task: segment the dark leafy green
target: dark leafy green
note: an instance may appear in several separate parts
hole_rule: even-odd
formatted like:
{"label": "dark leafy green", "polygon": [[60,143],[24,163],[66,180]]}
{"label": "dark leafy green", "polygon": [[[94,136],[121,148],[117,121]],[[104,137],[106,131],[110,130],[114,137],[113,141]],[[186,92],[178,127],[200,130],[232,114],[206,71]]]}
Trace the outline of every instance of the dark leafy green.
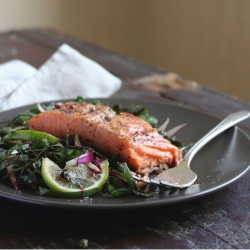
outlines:
{"label": "dark leafy green", "polygon": [[[48,157],[63,169],[65,165],[65,162],[74,158],[88,151],[92,151],[96,157],[103,158],[107,158],[90,147],[75,147],[73,137],[68,136],[59,143],[53,145],[43,141],[37,142],[28,142],[11,145],[5,144],[2,140],[3,136],[15,130],[27,129],[27,124],[29,120],[37,115],[41,112],[55,108],[55,102],[50,102],[52,103],[35,105],[29,110],[23,112],[12,120],[2,123],[5,127],[0,128],[0,178],[3,179],[9,177],[8,167],[11,166],[14,172],[17,184],[20,185],[28,185],[40,195],[49,195],[58,196],[58,193],[51,191],[45,184],[41,175],[41,171],[42,157]],[[113,155],[112,159],[107,159],[110,164],[110,174],[104,190],[105,192],[114,197],[134,194],[145,197],[150,197],[154,195],[156,187],[152,187],[145,192],[144,190],[138,190],[136,183],[126,163],[121,162],[119,155]],[[125,108],[118,104],[113,106],[113,110],[118,114],[122,112],[126,112],[142,118],[154,127],[158,126],[158,121],[156,117],[149,115],[148,110],[140,105],[131,104],[129,107]],[[175,138],[169,138],[165,132],[159,132],[167,139],[177,146],[182,147],[181,143],[175,140]],[[93,100],[91,103],[95,105],[106,105],[102,100]],[[84,98],[79,96],[73,101],[80,102],[85,102]]]}
{"label": "dark leafy green", "polygon": [[41,167],[41,163],[42,157],[48,157],[62,168],[64,167],[66,161],[70,160],[84,153],[85,152],[84,148],[80,149],[70,148],[66,147],[61,143],[51,145],[51,144],[44,142],[31,142],[29,143],[20,143],[16,144],[8,149],[1,148],[0,153],[0,173],[1,179],[8,177],[8,172],[7,174],[6,168],[11,165],[15,174],[18,184],[26,184],[30,185],[33,189],[37,190],[41,184],[44,185],[41,175],[40,171]]}
{"label": "dark leafy green", "polygon": [[156,127],[158,123],[158,119],[154,116],[150,115],[149,114],[147,109],[140,105],[136,105],[132,104],[128,107],[126,108],[122,107],[120,104],[116,104],[111,108],[118,114],[119,114],[123,112],[129,113],[139,117],[144,120],[146,121],[154,127]]}

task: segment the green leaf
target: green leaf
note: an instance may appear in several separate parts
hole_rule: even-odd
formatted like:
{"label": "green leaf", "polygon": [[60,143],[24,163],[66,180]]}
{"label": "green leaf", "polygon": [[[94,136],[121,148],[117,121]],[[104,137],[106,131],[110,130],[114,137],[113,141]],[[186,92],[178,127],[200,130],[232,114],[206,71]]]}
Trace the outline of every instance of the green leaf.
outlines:
{"label": "green leaf", "polygon": [[102,105],[106,105],[106,103],[100,100],[94,100],[90,103],[96,106]]}
{"label": "green leaf", "polygon": [[149,115],[148,110],[140,105],[136,105],[132,104],[126,108],[124,108],[120,105],[118,104],[114,104],[112,108],[116,113],[117,114],[119,114],[123,112],[129,113],[134,115],[148,122],[151,126],[156,127],[158,123],[158,119],[155,116]]}
{"label": "green leaf", "polygon": [[77,98],[73,101],[77,102],[81,102],[79,103],[85,102],[85,99],[81,96],[77,96]]}
{"label": "green leaf", "polygon": [[4,149],[5,148],[0,148],[0,162],[4,160],[6,157],[8,150]]}
{"label": "green leaf", "polygon": [[112,195],[113,196],[117,197],[127,195],[131,193],[131,190],[129,190],[125,188],[117,188],[113,186],[110,184],[109,184],[107,189],[108,193]]}

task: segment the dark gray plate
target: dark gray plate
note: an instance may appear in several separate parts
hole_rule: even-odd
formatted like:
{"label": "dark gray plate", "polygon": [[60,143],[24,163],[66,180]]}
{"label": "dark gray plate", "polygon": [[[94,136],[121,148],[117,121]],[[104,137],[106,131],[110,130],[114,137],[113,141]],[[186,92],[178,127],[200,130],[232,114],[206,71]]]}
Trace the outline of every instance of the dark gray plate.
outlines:
{"label": "dark gray plate", "polygon": [[[198,177],[196,182],[192,187],[180,190],[176,189],[168,189],[151,198],[143,198],[135,196],[131,196],[120,198],[110,198],[104,197],[99,194],[91,198],[77,199],[71,199],[55,198],[37,195],[31,191],[16,191],[9,185],[5,183],[0,183],[0,197],[25,203],[52,207],[77,209],[93,211],[93,210],[104,211],[139,208],[166,205],[181,202],[200,197],[220,189],[231,183],[240,177],[249,169],[250,163],[250,140],[237,126],[229,129],[214,139],[199,151],[194,158],[191,164],[191,169],[197,173]],[[157,116],[159,120],[163,122],[168,116],[170,119],[169,129],[177,125],[188,123],[188,125],[179,132],[176,139],[184,144],[184,145],[197,140],[219,123],[218,119],[203,113],[199,112],[179,106],[156,103],[138,100],[105,99],[108,105],[112,105],[118,103],[128,107],[131,103],[145,106],[149,110],[150,114]],[[29,109],[30,105],[25,107],[0,113],[0,121],[4,121],[14,117],[22,111]]]}

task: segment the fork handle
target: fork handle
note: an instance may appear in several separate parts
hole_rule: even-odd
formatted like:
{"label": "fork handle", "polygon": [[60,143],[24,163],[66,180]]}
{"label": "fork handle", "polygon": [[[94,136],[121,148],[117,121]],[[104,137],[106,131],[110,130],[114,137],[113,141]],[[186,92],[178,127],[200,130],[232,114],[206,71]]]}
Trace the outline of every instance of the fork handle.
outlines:
{"label": "fork handle", "polygon": [[207,143],[215,137],[226,130],[227,129],[242,121],[246,119],[250,116],[250,112],[248,111],[239,111],[234,113],[233,113],[228,116],[224,119],[216,126],[206,134],[188,150],[183,159],[185,161],[189,160],[190,161],[197,152]]}

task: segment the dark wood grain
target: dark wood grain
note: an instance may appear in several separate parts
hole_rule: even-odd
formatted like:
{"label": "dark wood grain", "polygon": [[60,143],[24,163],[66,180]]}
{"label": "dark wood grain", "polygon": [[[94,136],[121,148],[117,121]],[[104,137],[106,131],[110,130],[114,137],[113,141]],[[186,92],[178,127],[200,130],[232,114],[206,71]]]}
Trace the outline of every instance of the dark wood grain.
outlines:
{"label": "dark wood grain", "polygon": [[[4,199],[0,199],[0,248],[80,248],[79,243],[80,239],[88,239],[88,248],[140,248],[177,249],[188,248],[193,249],[250,248],[250,186],[249,182],[250,176],[249,171],[237,181],[221,190],[201,198],[191,201],[174,205],[134,211],[127,211],[107,213],[95,213],[54,209],[19,203]],[[122,89],[113,97],[141,99],[167,103],[176,103],[196,109],[221,118],[234,111],[243,109],[250,110],[250,104],[205,86],[199,86],[188,88],[184,86],[179,88],[164,87],[155,89],[148,86],[135,84],[137,79],[157,74],[164,75],[168,72],[123,56],[108,50],[51,29],[32,29],[34,30],[13,31],[0,35],[0,63],[13,59],[21,59],[38,68],[52,55],[61,44],[66,43],[99,63],[108,70],[123,80]],[[249,135],[250,127],[250,122],[246,121],[241,124],[241,128]]]}

